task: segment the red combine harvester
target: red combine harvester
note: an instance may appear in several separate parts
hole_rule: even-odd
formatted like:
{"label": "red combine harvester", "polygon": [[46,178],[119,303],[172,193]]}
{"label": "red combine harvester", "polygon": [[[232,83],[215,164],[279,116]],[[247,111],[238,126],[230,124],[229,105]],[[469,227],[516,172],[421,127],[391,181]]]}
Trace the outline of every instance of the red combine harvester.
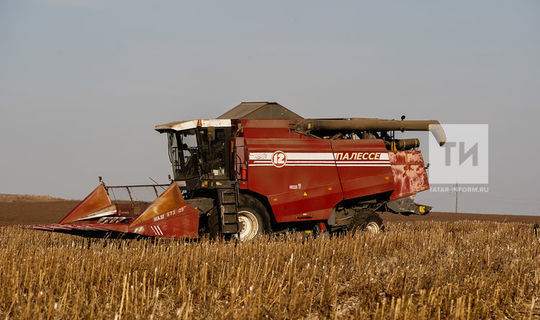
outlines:
{"label": "red combine harvester", "polygon": [[[418,139],[395,139],[395,131],[431,131],[441,146],[446,141],[445,134],[438,121],[392,120],[360,118],[340,119],[305,119],[277,103],[242,103],[216,119],[173,122],[156,126],[158,132],[167,134],[169,155],[174,175],[170,185],[106,186],[103,182],[86,198],[57,224],[32,226],[36,229],[97,237],[134,237],[145,236],[175,238],[196,238],[206,233],[248,240],[259,234],[288,231],[323,232],[341,232],[358,229],[365,229],[375,232],[383,228],[382,221],[377,213],[384,210],[402,214],[427,214],[431,207],[416,204],[413,200],[416,193],[430,189]],[[150,188],[155,196],[154,202],[135,202],[133,195],[139,188]],[[110,195],[124,189],[129,195],[129,201],[112,201]]]}

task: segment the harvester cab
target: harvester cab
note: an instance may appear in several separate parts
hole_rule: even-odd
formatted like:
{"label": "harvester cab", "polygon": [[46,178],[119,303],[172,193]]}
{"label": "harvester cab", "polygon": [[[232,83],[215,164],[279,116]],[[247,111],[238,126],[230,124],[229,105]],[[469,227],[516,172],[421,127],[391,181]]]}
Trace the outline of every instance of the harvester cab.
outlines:
{"label": "harvester cab", "polygon": [[169,158],[172,166],[173,176],[175,181],[181,181],[185,184],[185,188],[189,190],[193,190],[215,184],[216,180],[231,180],[230,162],[231,147],[230,143],[231,135],[231,120],[195,120],[190,121],[177,122],[156,126],[158,132],[167,134],[168,148]]}
{"label": "harvester cab", "polygon": [[[362,118],[324,119],[306,119],[276,103],[266,102],[242,103],[216,119],[179,121],[155,126],[155,130],[166,135],[169,159],[172,167],[173,178],[169,186],[107,186],[102,184],[67,215],[59,224],[34,226],[35,229],[91,236],[194,238],[207,234],[248,240],[259,234],[290,231],[313,232],[343,232],[360,229],[378,231],[384,227],[377,212],[386,211],[403,214],[427,214],[432,208],[414,203],[415,194],[429,189],[425,163],[416,138],[396,139],[395,131],[430,131],[442,146],[446,139],[442,126],[435,120],[394,120]],[[133,191],[143,187],[152,188],[156,199],[141,203],[133,200]],[[129,201],[114,202],[110,198],[118,189],[128,191]]]}

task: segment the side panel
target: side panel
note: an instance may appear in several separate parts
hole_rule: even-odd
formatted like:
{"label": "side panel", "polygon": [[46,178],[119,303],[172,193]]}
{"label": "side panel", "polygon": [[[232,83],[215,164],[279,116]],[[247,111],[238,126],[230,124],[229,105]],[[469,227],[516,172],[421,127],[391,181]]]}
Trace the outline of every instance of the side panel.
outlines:
{"label": "side panel", "polygon": [[394,184],[388,152],[383,141],[373,139],[359,140],[332,140],[332,146],[335,154],[337,166],[345,199],[350,199],[360,197],[391,191],[393,190]]}
{"label": "side panel", "polygon": [[245,138],[248,155],[248,188],[267,197],[277,222],[292,222],[328,219],[333,207],[343,199],[341,187],[330,142],[326,140],[312,139],[308,137],[292,134],[292,138],[284,139],[263,139]]}
{"label": "side panel", "polygon": [[398,151],[396,152],[389,152],[389,156],[393,171],[395,188],[389,199],[391,200],[406,197],[429,189],[428,177],[426,172],[422,155],[420,151]]}

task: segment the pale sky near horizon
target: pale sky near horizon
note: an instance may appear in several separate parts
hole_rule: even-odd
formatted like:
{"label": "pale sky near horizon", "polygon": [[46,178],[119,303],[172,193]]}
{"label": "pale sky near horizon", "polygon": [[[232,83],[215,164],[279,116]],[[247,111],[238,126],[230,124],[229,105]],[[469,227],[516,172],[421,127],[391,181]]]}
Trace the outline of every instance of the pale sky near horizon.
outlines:
{"label": "pale sky near horizon", "polygon": [[[445,123],[480,123],[489,125],[490,151],[489,192],[460,194],[460,210],[466,212],[540,214],[539,171],[536,162],[540,159],[538,125],[540,101],[540,1],[250,1],[0,0],[0,193],[48,194],[59,197],[79,199],[95,188],[99,174],[110,184],[149,183],[148,176],[164,183],[170,171],[165,138],[152,129],[155,124],[178,120],[216,117],[242,101],[277,101],[305,117],[367,117],[396,118],[405,113],[408,119],[437,119]],[[454,194],[425,192],[418,199],[446,212],[454,210]]]}

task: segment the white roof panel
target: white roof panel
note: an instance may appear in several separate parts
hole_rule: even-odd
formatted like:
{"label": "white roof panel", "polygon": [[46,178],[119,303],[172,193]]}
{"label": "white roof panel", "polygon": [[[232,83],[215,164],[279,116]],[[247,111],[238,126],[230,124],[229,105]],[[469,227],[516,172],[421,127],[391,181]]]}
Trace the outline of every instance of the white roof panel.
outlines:
{"label": "white roof panel", "polygon": [[155,126],[155,130],[160,131],[172,130],[177,131],[181,131],[186,130],[193,129],[199,126],[202,127],[231,127],[231,119],[202,119],[200,120],[191,120],[175,122],[168,123]]}

